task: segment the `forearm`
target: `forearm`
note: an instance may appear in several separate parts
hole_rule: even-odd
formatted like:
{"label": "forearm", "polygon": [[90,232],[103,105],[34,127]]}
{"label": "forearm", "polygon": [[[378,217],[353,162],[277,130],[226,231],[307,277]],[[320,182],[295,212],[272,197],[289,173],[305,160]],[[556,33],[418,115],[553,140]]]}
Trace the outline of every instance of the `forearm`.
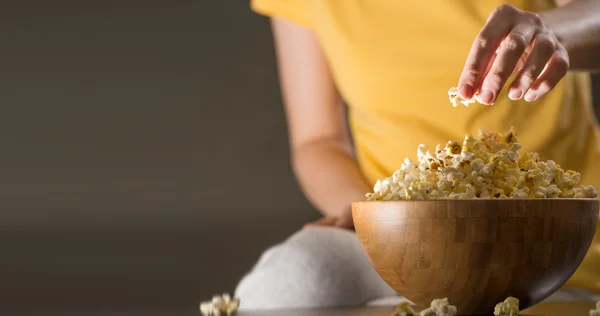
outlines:
{"label": "forearm", "polygon": [[595,70],[600,70],[600,0],[576,0],[564,6],[547,11],[540,14],[541,18],[567,50],[569,54],[570,64],[570,69],[586,71]]}
{"label": "forearm", "polygon": [[304,193],[313,205],[325,216],[337,217],[350,210],[350,206],[352,202],[365,199],[365,195],[370,189],[353,157],[349,147],[334,141],[319,141],[302,146],[294,151],[292,161],[295,174]]}

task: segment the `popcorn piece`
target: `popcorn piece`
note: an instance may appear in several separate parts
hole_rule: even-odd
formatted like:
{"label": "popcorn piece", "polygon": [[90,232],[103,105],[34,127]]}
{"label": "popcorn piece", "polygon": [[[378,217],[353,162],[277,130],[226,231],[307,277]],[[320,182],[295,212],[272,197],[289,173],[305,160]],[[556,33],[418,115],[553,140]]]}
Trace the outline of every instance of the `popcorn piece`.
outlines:
{"label": "popcorn piece", "polygon": [[460,103],[464,104],[468,108],[469,104],[473,103],[476,101],[480,103],[481,103],[479,99],[477,94],[470,99],[464,99],[460,97],[459,93],[457,88],[453,87],[449,89],[448,93],[450,102],[451,102],[454,107],[457,107],[459,103]]}
{"label": "popcorn piece", "polygon": [[403,302],[398,305],[394,311],[391,316],[414,316],[418,315],[416,313],[409,302]]}
{"label": "popcorn piece", "polygon": [[590,316],[600,316],[600,301],[596,303],[596,309],[594,310],[590,310],[589,313]]}
{"label": "popcorn piece", "polygon": [[213,296],[212,301],[201,302],[200,307],[200,311],[203,316],[218,316],[225,315],[229,316],[235,314],[235,313],[239,307],[240,301],[239,299],[232,299],[229,294],[225,293],[221,296]]}
{"label": "popcorn piece", "polygon": [[457,311],[456,306],[450,305],[448,299],[444,298],[445,299],[435,299],[431,302],[431,306],[427,309],[421,311],[420,316],[452,316],[456,315]]}
{"label": "popcorn piece", "polygon": [[519,314],[519,300],[516,298],[512,297],[508,297],[505,301],[499,303],[495,306],[494,313],[495,316],[518,316]]}
{"label": "popcorn piece", "polygon": [[521,145],[517,136],[516,130],[513,126],[507,133],[491,133],[479,129],[476,139],[467,134],[462,142],[449,141],[444,147],[437,145],[435,152],[431,153],[425,145],[419,145],[417,153],[417,161],[406,158],[400,168],[390,177],[381,179],[375,184],[373,192],[366,195],[368,200],[412,200],[453,199],[552,198],[597,198],[599,193],[591,186],[578,186],[580,174],[572,170],[565,171],[552,160],[546,162],[540,161],[537,153],[520,153]]}

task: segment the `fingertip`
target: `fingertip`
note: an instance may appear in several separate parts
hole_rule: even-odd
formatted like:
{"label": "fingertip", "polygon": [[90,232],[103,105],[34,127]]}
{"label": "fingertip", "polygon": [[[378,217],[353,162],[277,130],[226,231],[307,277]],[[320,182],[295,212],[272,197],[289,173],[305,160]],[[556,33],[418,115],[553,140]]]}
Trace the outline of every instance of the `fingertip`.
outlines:
{"label": "fingertip", "polygon": [[473,96],[473,87],[469,84],[462,84],[459,88],[459,93],[462,99],[471,99]]}
{"label": "fingertip", "polygon": [[481,93],[479,94],[479,98],[481,101],[483,103],[487,105],[491,105],[494,100],[494,94],[491,90],[487,89],[483,89]]}
{"label": "fingertip", "polygon": [[519,100],[522,96],[523,93],[521,89],[519,88],[511,88],[508,95],[511,100]]}
{"label": "fingertip", "polygon": [[524,97],[525,101],[530,102],[532,102],[538,99],[539,97],[538,93],[534,91],[531,90],[527,92]]}

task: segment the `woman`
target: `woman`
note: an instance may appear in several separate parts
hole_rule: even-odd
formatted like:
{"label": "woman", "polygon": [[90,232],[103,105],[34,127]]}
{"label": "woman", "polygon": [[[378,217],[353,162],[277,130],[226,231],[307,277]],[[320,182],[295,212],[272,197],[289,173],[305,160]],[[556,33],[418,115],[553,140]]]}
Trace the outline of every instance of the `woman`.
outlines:
{"label": "woman", "polygon": [[[479,128],[500,133],[516,126],[525,151],[538,152],[544,160],[553,159],[565,168],[582,172],[582,182],[600,188],[600,137],[591,102],[588,75],[584,71],[600,68],[600,0],[532,1],[522,0],[504,1],[455,0],[409,1],[304,0],[253,0],[254,11],[271,17],[289,131],[293,169],[306,196],[324,214],[322,218],[265,253],[251,272],[239,284],[236,295],[241,298],[243,308],[266,308],[357,305],[396,293],[378,277],[368,262],[352,230],[351,202],[364,199],[377,179],[388,176],[399,167],[404,157],[413,157],[419,143],[434,145],[463,137],[466,132],[475,133]],[[600,233],[596,233],[595,245],[568,284],[600,293]],[[476,92],[484,105],[456,108],[449,104],[447,90],[456,85],[462,98],[471,98]],[[342,99],[348,104],[349,129],[347,129]]]}

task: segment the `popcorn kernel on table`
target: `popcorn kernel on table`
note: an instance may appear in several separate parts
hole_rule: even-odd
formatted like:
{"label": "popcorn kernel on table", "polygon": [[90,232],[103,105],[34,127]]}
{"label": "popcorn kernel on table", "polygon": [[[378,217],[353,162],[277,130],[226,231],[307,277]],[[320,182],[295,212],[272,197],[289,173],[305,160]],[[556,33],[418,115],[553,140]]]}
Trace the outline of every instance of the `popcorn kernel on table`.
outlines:
{"label": "popcorn kernel on table", "polygon": [[416,313],[409,302],[403,302],[399,304],[391,315],[392,316],[414,316],[418,315]]}
{"label": "popcorn kernel on table", "polygon": [[538,153],[522,152],[516,130],[513,126],[507,133],[491,133],[479,129],[476,139],[467,134],[462,143],[450,141],[443,147],[437,144],[435,153],[428,152],[426,145],[419,145],[417,152],[417,161],[406,158],[400,168],[389,177],[377,181],[372,192],[366,195],[368,200],[408,200],[502,198],[597,198],[598,192],[591,186],[578,186],[580,174],[571,170],[564,170],[552,160],[546,162],[540,161]]}
{"label": "popcorn kernel on table", "polygon": [[235,314],[238,308],[240,303],[240,299],[232,299],[229,294],[225,293],[220,296],[213,296],[212,300],[210,301],[201,302],[200,307],[200,311],[203,316],[216,316],[227,315],[229,316]]}
{"label": "popcorn kernel on table", "polygon": [[511,297],[506,298],[504,301],[499,303],[495,306],[494,313],[495,316],[518,316],[519,314],[519,301],[517,298]]}
{"label": "popcorn kernel on table", "polygon": [[453,316],[457,314],[457,310],[456,306],[450,305],[448,299],[444,298],[445,299],[434,299],[431,303],[429,308],[421,311],[420,316]]}
{"label": "popcorn kernel on table", "polygon": [[592,310],[589,311],[589,315],[592,316],[600,316],[600,301],[596,303],[596,309]]}

